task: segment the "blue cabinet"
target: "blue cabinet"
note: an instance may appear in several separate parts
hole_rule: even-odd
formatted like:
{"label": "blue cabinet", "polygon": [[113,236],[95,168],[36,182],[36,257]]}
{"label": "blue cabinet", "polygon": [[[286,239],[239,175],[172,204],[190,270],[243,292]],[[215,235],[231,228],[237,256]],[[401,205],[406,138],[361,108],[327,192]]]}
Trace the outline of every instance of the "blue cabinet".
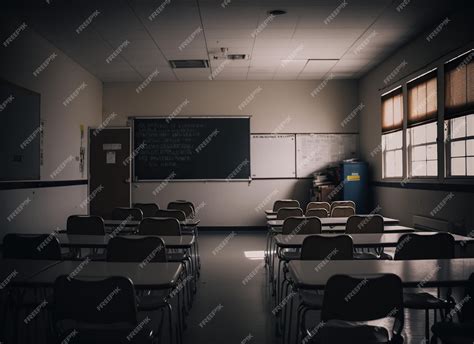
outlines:
{"label": "blue cabinet", "polygon": [[368,204],[369,191],[368,186],[368,167],[366,162],[344,162],[342,165],[343,189],[343,200],[351,200],[355,202],[356,206],[356,213],[361,214],[365,214],[369,213]]}

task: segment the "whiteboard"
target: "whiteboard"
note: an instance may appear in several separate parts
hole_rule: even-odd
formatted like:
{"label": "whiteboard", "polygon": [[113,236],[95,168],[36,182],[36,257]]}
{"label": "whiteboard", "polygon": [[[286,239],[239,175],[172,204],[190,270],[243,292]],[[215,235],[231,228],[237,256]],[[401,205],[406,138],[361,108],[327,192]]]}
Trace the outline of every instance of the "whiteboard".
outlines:
{"label": "whiteboard", "polygon": [[252,178],[296,178],[295,163],[296,159],[295,146],[295,134],[251,134],[251,174]]}
{"label": "whiteboard", "polygon": [[340,162],[345,159],[357,158],[359,150],[358,143],[358,134],[296,134],[296,140],[297,164],[296,162],[297,177],[300,178],[312,177],[313,173],[323,169],[334,163]]}

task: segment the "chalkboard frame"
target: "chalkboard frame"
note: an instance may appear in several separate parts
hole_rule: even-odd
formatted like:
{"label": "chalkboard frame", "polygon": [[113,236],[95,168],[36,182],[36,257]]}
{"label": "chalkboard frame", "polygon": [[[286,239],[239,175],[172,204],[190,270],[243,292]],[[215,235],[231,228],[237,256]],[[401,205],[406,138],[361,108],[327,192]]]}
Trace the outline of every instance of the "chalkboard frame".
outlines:
{"label": "chalkboard frame", "polygon": [[[164,182],[168,183],[181,182],[249,182],[252,180],[251,175],[251,159],[250,154],[251,146],[250,148],[251,140],[250,124],[249,122],[248,144],[249,149],[248,153],[250,169],[250,174],[248,178],[234,178],[228,179],[224,178],[214,179],[211,178],[203,179],[138,179],[135,173],[135,162],[133,158],[132,179],[133,183],[143,183]],[[217,116],[209,115],[195,115],[191,116],[181,116],[173,117],[172,120],[199,119],[236,119],[234,118],[251,120],[252,115],[232,115],[228,116],[216,115]],[[169,118],[169,114],[168,116],[128,116],[129,121],[132,133],[132,149],[135,149],[135,120],[146,119],[144,120],[155,119],[165,119]]]}

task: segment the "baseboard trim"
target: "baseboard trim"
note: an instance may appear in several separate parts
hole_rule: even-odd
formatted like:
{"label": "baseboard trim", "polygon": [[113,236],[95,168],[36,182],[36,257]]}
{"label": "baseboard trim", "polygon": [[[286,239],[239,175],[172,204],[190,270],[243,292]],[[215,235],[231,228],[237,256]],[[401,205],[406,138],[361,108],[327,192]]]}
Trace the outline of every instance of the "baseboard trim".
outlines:
{"label": "baseboard trim", "polygon": [[60,187],[82,185],[88,185],[88,179],[81,179],[79,180],[74,180],[52,181],[16,181],[0,182],[0,190],[28,189],[43,188]]}

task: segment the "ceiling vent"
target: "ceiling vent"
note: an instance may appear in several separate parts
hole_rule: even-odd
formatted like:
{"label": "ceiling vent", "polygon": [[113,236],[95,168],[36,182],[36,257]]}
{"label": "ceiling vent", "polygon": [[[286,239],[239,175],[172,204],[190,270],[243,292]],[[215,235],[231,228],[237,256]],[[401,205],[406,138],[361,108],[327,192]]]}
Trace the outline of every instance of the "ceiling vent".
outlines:
{"label": "ceiling vent", "polygon": [[247,55],[245,54],[227,54],[227,59],[232,60],[245,60],[247,59]]}
{"label": "ceiling vent", "polygon": [[176,69],[189,68],[208,68],[209,66],[208,60],[169,60],[170,64],[172,68]]}

